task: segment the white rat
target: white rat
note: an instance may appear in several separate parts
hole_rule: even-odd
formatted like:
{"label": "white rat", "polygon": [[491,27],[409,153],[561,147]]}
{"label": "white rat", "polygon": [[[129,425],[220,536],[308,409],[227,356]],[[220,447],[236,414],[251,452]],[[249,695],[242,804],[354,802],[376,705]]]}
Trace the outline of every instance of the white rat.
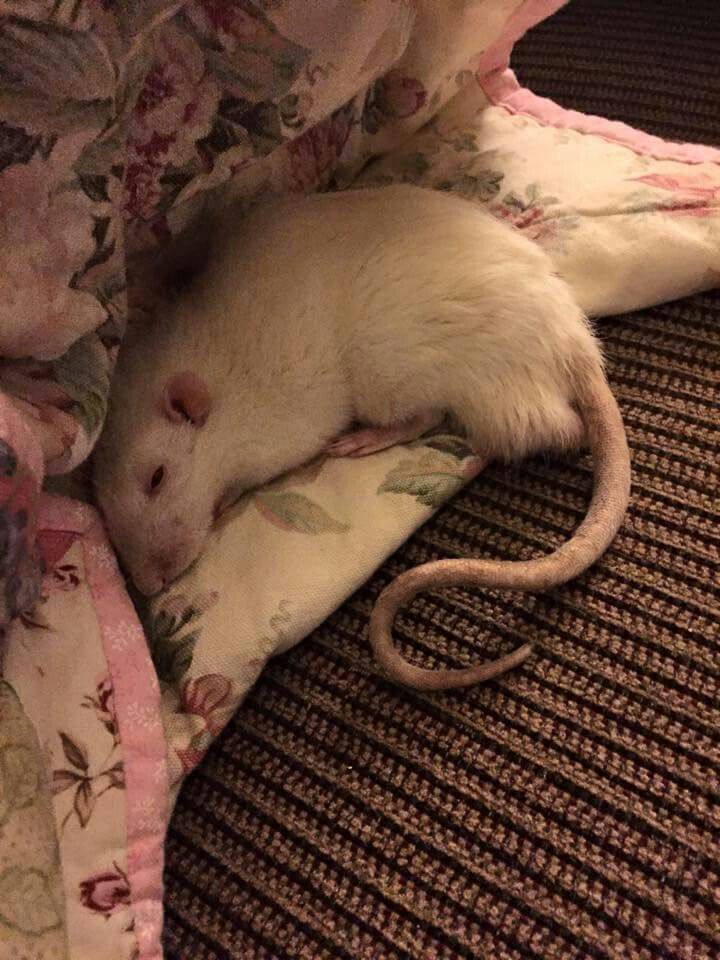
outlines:
{"label": "white rat", "polygon": [[243,492],[300,465],[326,448],[331,455],[362,455],[420,435],[447,414],[464,430],[473,448],[486,459],[516,460],[532,453],[578,446],[586,436],[594,455],[596,483],[589,514],[573,538],[549,556],[531,561],[446,560],[407,571],[382,594],[371,619],[371,641],[381,663],[396,680],[426,689],[465,685],[499,674],[530,654],[530,644],[499,660],[463,670],[425,670],[407,663],[392,646],[391,627],[397,608],[419,590],[448,585],[482,585],[539,591],[577,576],[605,551],[623,519],[630,488],[629,454],[619,411],[605,379],[600,351],[586,319],[566,284],[557,276],[547,255],[518,231],[470,203],[452,195],[405,185],[283,199],[260,207],[237,223],[224,216],[208,248],[206,265],[186,291],[168,303],[160,319],[130,333],[120,352],[106,426],[96,455],[96,494],[112,539],[138,589],[148,595],[158,592],[196,560],[217,515]]}

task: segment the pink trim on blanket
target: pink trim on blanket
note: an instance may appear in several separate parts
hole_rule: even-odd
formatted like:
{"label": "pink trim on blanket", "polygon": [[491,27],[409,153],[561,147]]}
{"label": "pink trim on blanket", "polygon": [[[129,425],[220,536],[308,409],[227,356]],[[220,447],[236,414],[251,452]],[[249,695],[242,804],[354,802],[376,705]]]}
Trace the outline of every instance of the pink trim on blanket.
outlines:
{"label": "pink trim on blanket", "polygon": [[160,696],[155,671],[149,655],[144,633],[128,596],[97,512],[85,504],[65,498],[45,495],[40,503],[39,530],[82,536],[87,580],[93,597],[107,663],[111,678],[124,758],[128,876],[140,960],[162,960],[161,952],[164,839],[169,807],[165,738],[160,716]]}
{"label": "pink trim on blanket", "polygon": [[668,142],[620,122],[563,108],[551,100],[536,95],[526,88],[520,86],[512,70],[508,69],[500,74],[492,74],[480,81],[485,94],[491,102],[513,114],[529,117],[544,125],[565,129],[572,129],[583,134],[589,134],[631,149],[635,153],[650,156],[657,160],[669,160],[691,164],[708,163],[720,163],[720,149],[700,144]]}
{"label": "pink trim on blanket", "polygon": [[511,51],[516,42],[531,28],[557,11],[568,0],[526,0],[508,21],[503,32],[482,56],[477,71],[478,81],[489,101],[515,115],[526,116],[544,125],[567,129],[594,136],[625,147],[639,154],[650,156],[658,160],[669,160],[693,164],[709,162],[720,163],[720,149],[706,145],[668,142],[620,122],[564,108],[553,101],[536,95],[526,88],[521,87],[509,66]]}

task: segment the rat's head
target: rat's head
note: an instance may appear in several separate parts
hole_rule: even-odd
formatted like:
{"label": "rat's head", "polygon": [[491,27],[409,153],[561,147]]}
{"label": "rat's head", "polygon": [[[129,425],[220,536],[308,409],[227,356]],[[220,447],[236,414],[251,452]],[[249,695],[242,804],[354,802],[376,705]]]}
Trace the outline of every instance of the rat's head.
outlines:
{"label": "rat's head", "polygon": [[106,521],[111,538],[137,588],[146,595],[153,595],[186,570],[197,557],[209,532],[220,493],[214,488],[212,464],[202,463],[202,433],[207,430],[212,404],[210,393],[202,377],[190,371],[171,372],[156,390],[151,376],[145,381],[133,375],[126,377],[118,370],[119,389],[113,392],[106,426],[98,446],[95,468],[95,484],[98,501]]}

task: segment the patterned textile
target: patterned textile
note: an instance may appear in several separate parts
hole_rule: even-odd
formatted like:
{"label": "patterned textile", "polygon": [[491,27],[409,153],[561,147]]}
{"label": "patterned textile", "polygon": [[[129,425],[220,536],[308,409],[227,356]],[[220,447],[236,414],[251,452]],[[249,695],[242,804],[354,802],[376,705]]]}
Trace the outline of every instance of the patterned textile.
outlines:
{"label": "patterned textile", "polygon": [[[323,620],[442,503],[477,473],[478,462],[458,439],[445,436],[385,452],[363,462],[317,462],[247,498],[214,535],[200,563],[145,612],[143,633],[92,507],[47,493],[53,478],[84,465],[102,426],[114,362],[128,318],[145,323],[153,307],[153,273],[170,245],[206,206],[255,201],[277,192],[407,180],[456,191],[512,222],[548,249],[589,313],[600,317],[718,286],[720,278],[720,151],[667,143],[618,124],[566,112],[522,89],[506,66],[510,48],[527,27],[562,5],[558,0],[478,0],[446,7],[430,1],[253,0],[105,4],[91,0],[0,2],[0,512],[4,533],[2,556],[3,685],[0,689],[0,946],[34,958],[160,957],[162,844],[169,811],[184,775],[195,766],[249,690],[268,658],[298,642]],[[38,839],[31,849],[20,841],[31,830]]]}

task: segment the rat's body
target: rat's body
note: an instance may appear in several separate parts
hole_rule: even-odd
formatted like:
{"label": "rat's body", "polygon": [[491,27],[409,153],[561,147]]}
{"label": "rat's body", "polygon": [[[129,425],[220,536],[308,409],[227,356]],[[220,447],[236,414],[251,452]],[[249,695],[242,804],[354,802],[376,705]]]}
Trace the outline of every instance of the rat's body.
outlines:
{"label": "rat's body", "polygon": [[[473,447],[485,458],[517,459],[535,451],[565,448],[580,443],[583,429],[575,409],[589,396],[615,407],[602,373],[601,357],[590,328],[566,285],[554,273],[550,258],[518,232],[465,201],[445,194],[401,186],[286,200],[263,207],[234,226],[219,228],[205,269],[186,294],[170,304],[162,320],[130,338],[121,351],[108,422],[99,450],[96,484],[112,537],[140,590],[152,594],[185,569],[199,554],[219,504],[310,459],[357,421],[372,428],[331,445],[334,454],[364,453],[419,434],[447,413],[463,427]],[[614,474],[622,485],[627,465]]]}

